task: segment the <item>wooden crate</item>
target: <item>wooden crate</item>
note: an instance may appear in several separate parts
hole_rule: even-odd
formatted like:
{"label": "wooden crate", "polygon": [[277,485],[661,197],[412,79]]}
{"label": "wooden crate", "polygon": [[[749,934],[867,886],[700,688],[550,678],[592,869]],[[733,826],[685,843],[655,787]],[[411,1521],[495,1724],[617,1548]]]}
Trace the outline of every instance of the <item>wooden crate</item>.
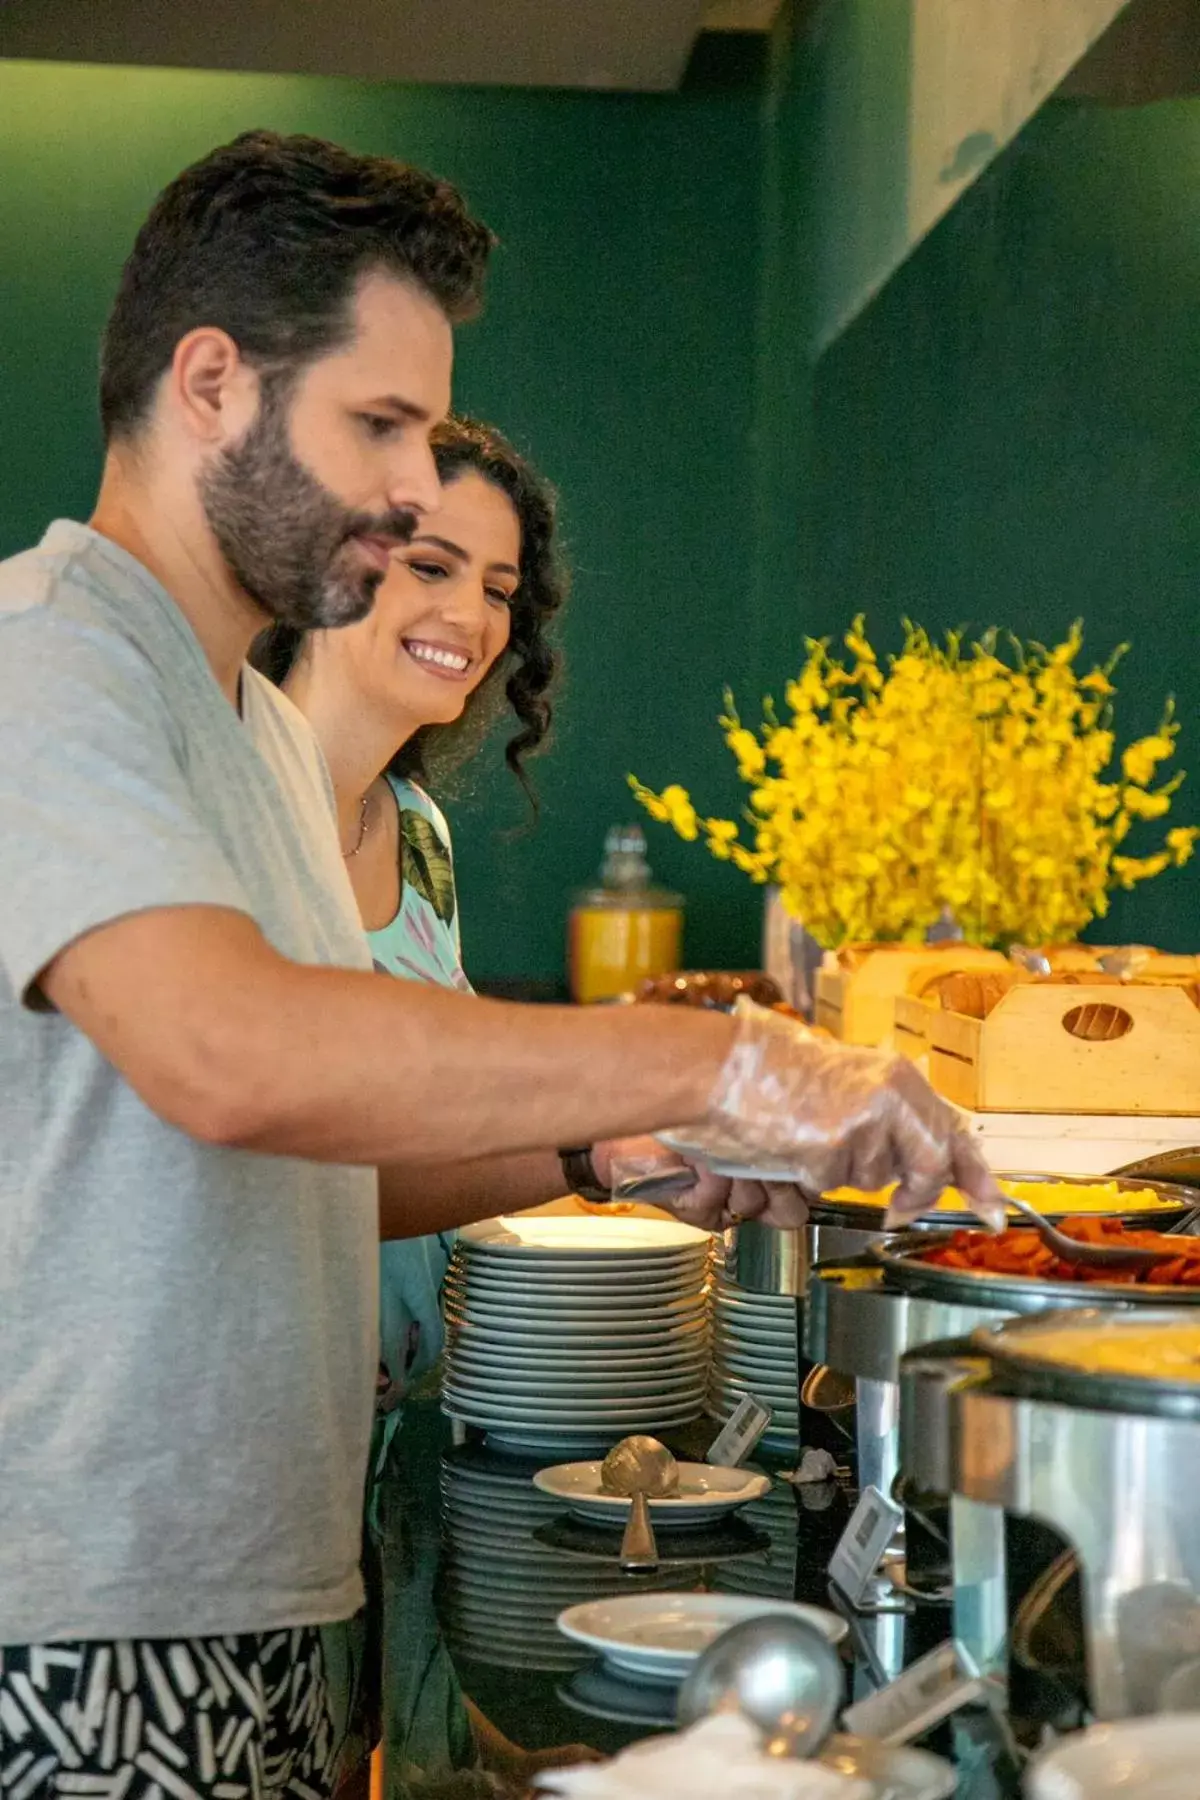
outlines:
{"label": "wooden crate", "polygon": [[[985,1021],[932,1008],[928,1026],[929,1076],[935,1088],[954,1103],[975,1111],[1200,1117],[1200,1010],[1182,988],[1164,986],[1031,983],[1013,986]],[[1093,1042],[1078,1035],[1081,1010],[1107,1008],[1123,1035]]]}
{"label": "wooden crate", "polygon": [[897,999],[906,994],[911,977],[928,967],[930,974],[962,967],[980,971],[1009,966],[1001,953],[962,945],[947,945],[944,949],[918,944],[883,948],[869,952],[857,968],[848,972],[831,960],[818,971],[816,987],[816,1023],[844,1042],[862,1045],[891,1044],[893,1035]]}
{"label": "wooden crate", "polygon": [[938,1009],[928,1001],[905,994],[898,996],[894,1003],[893,1045],[896,1051],[912,1061],[919,1061],[927,1055],[930,1017]]}

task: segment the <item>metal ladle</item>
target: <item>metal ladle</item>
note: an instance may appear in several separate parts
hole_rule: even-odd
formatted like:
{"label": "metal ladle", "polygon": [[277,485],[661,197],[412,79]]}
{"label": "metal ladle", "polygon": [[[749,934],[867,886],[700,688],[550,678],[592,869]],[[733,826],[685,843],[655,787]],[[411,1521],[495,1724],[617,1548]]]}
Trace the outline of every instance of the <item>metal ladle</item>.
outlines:
{"label": "metal ladle", "polygon": [[643,1435],[633,1435],[623,1439],[609,1451],[601,1467],[600,1481],[603,1491],[631,1498],[630,1515],[621,1544],[620,1567],[627,1572],[655,1570],[658,1565],[658,1551],[648,1506],[648,1497],[669,1497],[679,1490],[679,1470],[676,1460],[669,1450],[656,1439]]}
{"label": "metal ladle", "polygon": [[1043,1243],[1064,1261],[1086,1266],[1123,1268],[1127,1269],[1151,1266],[1167,1259],[1162,1251],[1140,1248],[1089,1244],[1062,1232],[1025,1200],[1006,1192],[1007,1203],[1026,1218],[1037,1232]]}
{"label": "metal ladle", "polygon": [[762,1732],[764,1754],[776,1757],[803,1758],[815,1754],[830,1733],[842,1698],[842,1670],[837,1652],[816,1625],[784,1613],[768,1613],[738,1623],[720,1635],[701,1653],[680,1687],[677,1703],[677,1724],[683,1728],[714,1712],[738,1711]]}

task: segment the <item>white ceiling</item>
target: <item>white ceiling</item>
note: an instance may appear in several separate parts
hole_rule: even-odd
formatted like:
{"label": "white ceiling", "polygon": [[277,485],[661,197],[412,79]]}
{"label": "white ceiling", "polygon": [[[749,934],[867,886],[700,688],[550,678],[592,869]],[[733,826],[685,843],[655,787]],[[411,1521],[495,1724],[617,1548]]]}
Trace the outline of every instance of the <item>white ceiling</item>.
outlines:
{"label": "white ceiling", "polygon": [[765,30],[780,0],[581,0],[203,0],[0,0],[0,57],[332,75],[376,81],[664,90],[678,86],[698,31],[707,24],[722,30]]}

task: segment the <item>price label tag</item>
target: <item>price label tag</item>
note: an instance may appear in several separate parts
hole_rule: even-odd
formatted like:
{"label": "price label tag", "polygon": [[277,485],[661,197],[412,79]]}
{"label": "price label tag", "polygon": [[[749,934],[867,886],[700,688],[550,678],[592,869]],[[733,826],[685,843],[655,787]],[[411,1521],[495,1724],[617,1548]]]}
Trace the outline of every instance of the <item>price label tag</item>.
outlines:
{"label": "price label tag", "polygon": [[920,1736],[962,1706],[987,1696],[987,1683],[961,1644],[949,1639],[905,1670],[884,1688],[846,1708],[842,1716],[844,1728],[857,1736],[876,1738],[891,1744],[902,1744]]}
{"label": "price label tag", "polygon": [[705,1460],[710,1464],[731,1467],[737,1467],[752,1450],[766,1429],[772,1416],[771,1409],[750,1396],[745,1395],[710,1447]]}
{"label": "price label tag", "polygon": [[829,1578],[852,1606],[857,1606],[865,1597],[873,1576],[903,1517],[903,1509],[875,1488],[869,1486],[864,1489],[829,1563]]}

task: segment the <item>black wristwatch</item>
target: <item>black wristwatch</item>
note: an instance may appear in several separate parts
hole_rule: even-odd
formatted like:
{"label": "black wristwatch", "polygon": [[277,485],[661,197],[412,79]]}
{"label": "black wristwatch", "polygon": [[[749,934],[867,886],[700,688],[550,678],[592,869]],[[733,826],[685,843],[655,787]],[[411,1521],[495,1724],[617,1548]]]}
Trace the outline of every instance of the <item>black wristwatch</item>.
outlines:
{"label": "black wristwatch", "polygon": [[558,1153],[566,1181],[570,1192],[591,1203],[598,1204],[610,1203],[612,1199],[611,1190],[600,1183],[592,1158],[591,1145],[577,1148],[560,1149]]}

